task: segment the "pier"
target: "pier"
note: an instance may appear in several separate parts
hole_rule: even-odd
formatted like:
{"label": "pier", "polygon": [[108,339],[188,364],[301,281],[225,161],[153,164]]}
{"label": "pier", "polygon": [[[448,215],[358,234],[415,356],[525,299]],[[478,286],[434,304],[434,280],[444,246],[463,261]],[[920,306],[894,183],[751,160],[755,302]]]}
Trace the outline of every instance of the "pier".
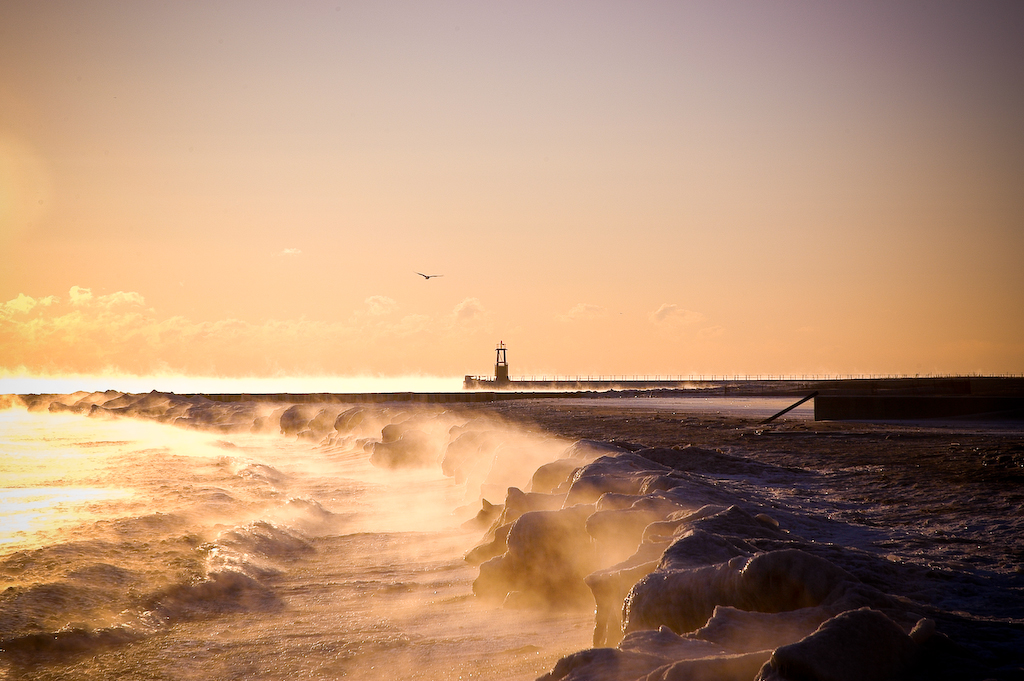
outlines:
{"label": "pier", "polygon": [[801,397],[814,394],[815,420],[900,420],[971,417],[985,415],[1000,419],[1024,420],[1024,376],[935,376],[803,377],[799,378],[750,376],[716,377],[650,377],[646,376],[510,378],[506,347],[503,342],[496,347],[495,377],[465,375],[463,386],[466,391],[486,391],[489,400],[528,397],[590,396],[611,395],[622,397],[633,396]]}
{"label": "pier", "polygon": [[201,397],[222,402],[335,403],[364,404],[371,403],[464,404],[526,399],[664,397],[791,397],[796,400],[813,394],[815,420],[855,420],[876,421],[957,418],[991,418],[997,420],[1024,420],[1024,377],[916,377],[909,378],[791,379],[755,380],[736,379],[695,381],[625,381],[608,379],[544,381],[510,379],[495,390],[468,389],[460,392],[321,393],[205,394]]}

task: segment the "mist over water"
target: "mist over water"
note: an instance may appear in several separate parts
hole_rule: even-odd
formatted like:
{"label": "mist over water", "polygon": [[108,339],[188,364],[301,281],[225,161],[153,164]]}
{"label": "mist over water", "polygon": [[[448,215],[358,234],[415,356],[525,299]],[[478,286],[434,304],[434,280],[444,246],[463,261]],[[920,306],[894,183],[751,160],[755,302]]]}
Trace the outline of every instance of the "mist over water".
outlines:
{"label": "mist over water", "polygon": [[[517,432],[495,420],[476,422],[505,446],[525,448],[533,453],[497,472],[484,465],[455,481],[438,466],[452,428],[465,428],[471,418],[446,412],[385,408],[352,409],[342,433],[333,427],[344,406],[333,408],[325,431],[314,434],[297,410],[248,404],[241,411],[223,404],[196,418],[190,429],[132,418],[13,409],[0,412],[3,456],[0,476],[0,669],[30,678],[150,678],[153,673],[174,678],[532,678],[549,668],[559,656],[587,644],[591,618],[495,611],[472,597],[474,570],[462,557],[480,539],[480,530],[459,527],[479,511],[481,489],[503,494],[509,484],[527,485],[532,469],[567,445],[544,435]],[[391,458],[389,468],[371,463],[375,451]],[[153,399],[139,410],[156,413]]]}
{"label": "mist over water", "polygon": [[[773,432],[756,423],[788,405],[788,399],[698,398],[515,401],[503,407],[226,402],[169,394],[81,393],[1,398],[0,427],[0,677],[35,679],[124,678],[516,679],[638,681],[678,679],[1018,679],[1024,672],[1023,542],[1023,499],[1012,483],[1024,468],[1024,451],[1013,429],[993,440],[978,426],[949,443],[939,432],[939,449],[903,448],[913,462],[871,458],[896,430],[814,433],[807,406],[786,415],[790,427]],[[521,415],[565,415],[598,433],[608,419],[622,418],[631,439],[579,440],[554,436]],[[643,438],[705,431],[728,423],[729,447],[647,446]],[[781,444],[770,462],[749,438],[769,438]]]}
{"label": "mist over water", "polygon": [[27,373],[0,373],[0,394],[65,394],[77,391],[105,391],[111,389],[132,393],[156,391],[183,394],[227,394],[236,393],[259,394],[288,393],[292,394],[313,393],[422,392],[456,392],[462,389],[462,377],[426,376],[422,375],[396,376],[363,375],[359,376],[298,376],[262,377],[228,376],[196,376],[171,373],[164,375],[136,375],[117,373],[90,375],[61,374],[52,376]]}

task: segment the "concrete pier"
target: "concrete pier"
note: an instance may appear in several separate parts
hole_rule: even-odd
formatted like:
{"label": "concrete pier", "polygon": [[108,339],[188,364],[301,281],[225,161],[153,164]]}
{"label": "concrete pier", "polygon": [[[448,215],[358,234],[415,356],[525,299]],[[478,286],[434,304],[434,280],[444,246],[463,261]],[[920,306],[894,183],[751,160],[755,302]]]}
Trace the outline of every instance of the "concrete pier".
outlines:
{"label": "concrete pier", "polygon": [[1024,420],[1024,397],[957,395],[820,395],[814,398],[814,420],[867,420],[872,421],[981,418],[996,420]]}
{"label": "concrete pier", "polygon": [[400,392],[384,393],[337,393],[205,394],[206,399],[227,402],[338,403],[414,403],[437,404],[481,403],[503,400],[572,398],[671,397],[803,397],[814,392],[815,420],[895,420],[972,417],[984,415],[1000,419],[1024,419],[1024,377],[931,377],[920,378],[798,380],[646,381],[584,380],[562,381],[530,381],[510,380],[498,389],[435,393]]}

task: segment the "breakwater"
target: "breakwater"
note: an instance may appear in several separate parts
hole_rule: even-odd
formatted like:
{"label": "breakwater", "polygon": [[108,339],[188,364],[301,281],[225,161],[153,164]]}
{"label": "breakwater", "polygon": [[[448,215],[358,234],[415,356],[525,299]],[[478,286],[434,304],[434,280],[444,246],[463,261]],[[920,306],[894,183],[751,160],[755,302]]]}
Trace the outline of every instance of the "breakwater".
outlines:
{"label": "breakwater", "polygon": [[690,394],[763,397],[797,395],[817,391],[822,394],[874,395],[879,394],[902,395],[965,395],[988,396],[1024,396],[1024,377],[1010,376],[878,377],[822,378],[724,378],[720,379],[644,378],[596,378],[512,379],[506,381],[470,376],[465,376],[463,389],[470,391],[501,392],[537,392],[570,393],[601,391],[669,391]]}
{"label": "breakwater", "polygon": [[[456,392],[331,392],[285,393],[182,393],[181,397],[202,397],[216,402],[363,404],[386,403],[435,404],[482,403],[521,399],[668,397],[791,397],[796,400],[814,392],[815,420],[892,420],[992,415],[997,418],[1024,420],[1024,377],[971,376],[967,377],[925,377],[745,380],[735,379],[691,381],[657,380],[512,380],[501,382],[473,379],[472,387]],[[28,403],[47,397],[24,395]]]}
{"label": "breakwater", "polygon": [[896,420],[983,417],[998,419],[1024,420],[1024,377],[915,377],[826,379],[710,380],[702,381],[586,379],[489,381],[467,377],[467,389],[460,392],[434,392],[207,394],[201,396],[220,402],[361,403],[417,403],[434,404],[477,403],[523,399],[703,396],[708,397],[802,397],[814,392],[815,420]]}

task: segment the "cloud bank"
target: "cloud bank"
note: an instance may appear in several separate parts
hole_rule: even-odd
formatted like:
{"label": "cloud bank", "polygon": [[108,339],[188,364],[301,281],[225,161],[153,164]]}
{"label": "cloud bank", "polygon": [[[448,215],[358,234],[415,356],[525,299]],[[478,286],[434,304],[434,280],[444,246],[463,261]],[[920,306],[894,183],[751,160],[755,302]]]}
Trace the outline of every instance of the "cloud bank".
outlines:
{"label": "cloud bank", "polygon": [[686,325],[698,323],[704,320],[705,316],[702,313],[684,309],[675,304],[668,304],[666,303],[650,314],[650,319],[655,323],[661,325]]}
{"label": "cloud bank", "polygon": [[605,317],[607,313],[606,309],[600,305],[585,303],[579,303],[572,308],[566,313],[558,317],[559,321],[568,322],[586,320],[599,319]]}
{"label": "cloud bank", "polygon": [[455,306],[451,315],[456,324],[462,326],[468,326],[481,325],[486,323],[488,319],[488,314],[481,303],[477,298],[466,298]]}
{"label": "cloud bank", "polygon": [[128,290],[99,295],[89,288],[73,286],[65,296],[32,297],[24,294],[0,304],[0,370],[50,373],[120,371],[138,374],[173,371],[204,375],[270,375],[293,372],[347,374],[385,369],[390,372],[459,372],[460,367],[445,367],[430,349],[442,344],[453,348],[484,346],[490,341],[476,335],[487,331],[489,314],[477,298],[467,298],[439,318],[414,313],[398,316],[399,302],[381,294],[366,298],[365,306],[336,321],[294,319],[253,322],[234,318],[200,322],[181,316],[163,316],[147,305],[142,295]]}
{"label": "cloud bank", "polygon": [[364,301],[368,307],[368,313],[373,316],[381,316],[389,314],[397,308],[397,302],[387,296],[377,295],[367,297]]}

